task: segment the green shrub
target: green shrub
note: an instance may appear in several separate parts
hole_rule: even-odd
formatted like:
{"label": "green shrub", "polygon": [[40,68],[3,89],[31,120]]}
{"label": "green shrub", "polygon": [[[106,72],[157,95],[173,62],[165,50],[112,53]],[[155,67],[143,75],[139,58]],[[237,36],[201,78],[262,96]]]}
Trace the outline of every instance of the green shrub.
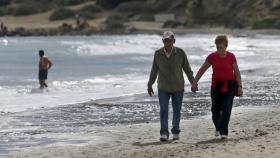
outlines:
{"label": "green shrub", "polygon": [[65,23],[64,23],[60,26],[58,27],[60,28],[58,28],[61,33],[69,32],[72,31],[72,25]]}
{"label": "green shrub", "polygon": [[56,0],[56,3],[59,5],[63,5],[61,6],[66,5],[75,5],[83,3],[89,0]]}
{"label": "green shrub", "polygon": [[275,21],[274,26],[275,29],[280,29],[280,19],[279,19]]}
{"label": "green shrub", "polygon": [[111,21],[118,21],[122,23],[126,22],[127,21],[127,17],[123,15],[115,13],[112,14],[106,19],[105,24],[111,23]]}
{"label": "green shrub", "polygon": [[12,4],[13,2],[13,4],[20,3],[32,3],[36,2],[45,3],[53,3],[53,1],[58,1],[56,0],[10,0]]}
{"label": "green shrub", "polygon": [[270,9],[272,11],[276,11],[280,10],[280,4],[279,4],[275,6]]}
{"label": "green shrub", "polygon": [[164,11],[167,11],[170,6],[171,6],[173,1],[171,0],[159,0],[161,1],[157,1],[153,6],[152,11],[156,13]]}
{"label": "green shrub", "polygon": [[94,5],[90,4],[92,5],[87,5],[81,8],[79,11],[84,12],[98,13],[102,12],[102,8],[101,8],[98,6]]}
{"label": "green shrub", "polygon": [[114,13],[112,14],[106,19],[105,24],[105,30],[108,32],[120,32],[124,30],[125,28],[124,24],[127,20],[127,17],[121,14]]}
{"label": "green shrub", "polygon": [[53,21],[57,20],[61,20],[69,18],[74,17],[76,13],[72,10],[67,8],[60,8],[58,9],[57,9],[53,12],[49,18],[49,20]]}
{"label": "green shrub", "polygon": [[136,14],[142,13],[146,13],[151,11],[151,7],[146,3],[141,1],[135,1],[131,2],[126,2],[119,5],[116,9],[117,11],[122,12],[128,12]]}
{"label": "green shrub", "polygon": [[255,29],[267,29],[276,28],[278,27],[279,29],[279,20],[275,19],[265,19],[263,20],[257,21],[253,24],[252,28]]}
{"label": "green shrub", "polygon": [[34,14],[46,11],[49,9],[48,6],[44,5],[40,3],[35,3],[36,2],[32,3],[24,3],[20,4],[17,6],[13,7],[13,9],[12,14],[16,16],[20,16]]}
{"label": "green shrub", "polygon": [[103,11],[99,6],[93,5],[89,5],[85,6],[78,11],[78,14],[82,17],[84,17],[88,19],[92,19],[94,18],[94,14],[99,13]]}
{"label": "green shrub", "polygon": [[0,10],[1,14],[1,15],[5,16],[3,15],[9,15],[13,14],[14,8],[11,7],[11,6],[7,6],[5,7],[1,7],[1,12]]}
{"label": "green shrub", "polygon": [[77,15],[78,13],[80,17],[88,19],[94,19],[95,18],[94,14],[93,14],[90,12],[78,12]]}
{"label": "green shrub", "polygon": [[116,32],[120,30],[123,30],[125,27],[122,22],[115,20],[108,22],[106,24],[105,30],[111,32]]}
{"label": "green shrub", "polygon": [[52,5],[53,7],[58,6],[65,6],[76,5],[81,4],[88,1],[92,1],[90,0],[9,0],[14,4],[30,4],[28,5],[35,3],[43,4],[48,5]]}
{"label": "green shrub", "polygon": [[24,15],[29,15],[35,13],[37,13],[37,11],[36,7],[34,7],[27,5],[20,5],[19,7],[15,8],[13,14],[17,16]]}
{"label": "green shrub", "polygon": [[9,5],[11,1],[9,0],[0,0],[0,6],[4,6]]}
{"label": "green shrub", "polygon": [[10,3],[6,6],[1,6],[0,4],[1,15],[12,15],[17,16],[34,14],[47,11],[48,10],[51,8],[51,3],[49,3],[49,0],[42,0],[38,1],[36,0],[9,0]]}
{"label": "green shrub", "polygon": [[97,0],[96,3],[96,5],[98,5],[102,7],[103,8],[108,9],[112,9],[118,6],[120,3],[132,1],[133,0]]}

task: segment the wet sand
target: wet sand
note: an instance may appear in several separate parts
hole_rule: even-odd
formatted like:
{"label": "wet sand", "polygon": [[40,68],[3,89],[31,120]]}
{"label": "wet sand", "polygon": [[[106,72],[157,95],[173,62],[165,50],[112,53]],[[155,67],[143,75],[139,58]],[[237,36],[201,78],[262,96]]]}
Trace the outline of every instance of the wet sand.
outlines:
{"label": "wet sand", "polygon": [[91,143],[81,145],[69,144],[57,144],[46,147],[39,147],[16,152],[8,156],[3,156],[14,158],[19,157],[32,158],[36,157],[41,158],[85,158],[92,157],[96,158],[123,157],[131,157],[136,158],[148,157],[152,158],[175,157],[195,157],[208,158],[236,157],[241,158],[246,157],[259,158],[263,157],[276,158],[280,157],[280,109],[276,107],[263,108],[249,107],[239,107],[233,109],[232,118],[230,124],[230,132],[228,140],[222,140],[214,136],[214,130],[210,115],[190,120],[183,120],[181,123],[181,139],[177,141],[170,140],[165,143],[159,141],[159,123],[146,123],[130,125],[126,125],[99,127],[97,128],[104,130],[97,134],[92,133],[91,138]]}

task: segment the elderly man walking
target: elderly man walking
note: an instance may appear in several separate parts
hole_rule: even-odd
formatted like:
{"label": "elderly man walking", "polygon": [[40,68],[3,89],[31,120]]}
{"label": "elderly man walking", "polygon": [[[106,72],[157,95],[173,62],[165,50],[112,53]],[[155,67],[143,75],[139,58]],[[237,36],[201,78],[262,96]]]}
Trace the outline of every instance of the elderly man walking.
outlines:
{"label": "elderly man walking", "polygon": [[173,112],[172,127],[171,132],[173,135],[173,140],[179,140],[180,128],[181,109],[183,97],[184,89],[184,83],[183,70],[187,76],[191,85],[194,79],[193,74],[189,62],[185,53],[182,49],[174,46],[175,42],[175,38],[174,33],[170,31],[165,31],[163,35],[162,39],[164,47],[160,48],[159,50],[155,51],[154,58],[148,84],[148,93],[151,97],[154,94],[152,86],[158,76],[157,82],[158,84],[158,95],[160,107],[160,123],[161,127],[160,132],[160,141],[166,141],[169,139],[168,122],[169,101],[171,97],[172,103]]}

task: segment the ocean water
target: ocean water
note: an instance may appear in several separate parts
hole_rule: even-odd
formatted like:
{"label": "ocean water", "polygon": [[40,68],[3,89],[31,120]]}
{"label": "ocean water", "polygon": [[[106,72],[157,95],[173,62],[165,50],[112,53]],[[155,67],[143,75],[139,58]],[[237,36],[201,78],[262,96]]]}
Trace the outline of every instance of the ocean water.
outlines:
{"label": "ocean water", "polygon": [[[74,139],[70,136],[74,133],[81,135],[91,133],[98,133],[96,126],[141,123],[156,121],[159,119],[157,97],[148,97],[146,93],[146,87],[153,58],[154,51],[162,47],[161,36],[157,35],[125,35],[119,36],[36,37],[0,37],[0,154],[5,154],[12,151],[64,142],[70,144],[83,143],[88,141],[85,137]],[[243,81],[244,97],[235,99],[234,106],[279,106],[280,90],[280,35],[259,35],[241,36],[229,35],[229,44],[228,51],[233,52],[237,58]],[[214,39],[216,35],[212,34],[189,34],[176,36],[175,45],[185,50],[194,73],[196,73],[208,54],[215,51]],[[209,69],[199,82],[200,91],[196,94],[190,93],[190,84],[186,81],[184,101],[182,111],[182,119],[188,119],[193,116],[200,116],[208,113],[211,105],[209,91],[211,75],[211,69]],[[40,90],[37,78],[38,72],[38,49],[44,49],[47,56],[54,64],[49,73],[47,82],[49,86],[46,90]],[[153,90],[157,91],[155,83]]]}
{"label": "ocean water", "polygon": [[[115,97],[137,94],[146,92],[146,86],[153,57],[154,51],[162,46],[161,37],[157,35],[129,35],[127,36],[101,36],[79,37],[24,37],[0,38],[0,112],[16,112],[45,107],[52,107],[74,103],[86,102],[92,100]],[[262,69],[278,63],[279,55],[279,36],[273,36],[255,35],[257,36],[242,38],[229,36],[229,46],[228,50],[234,53],[238,60],[241,71]],[[198,68],[204,61],[207,55],[215,49],[214,41],[215,35],[198,35],[194,34],[178,36],[176,45],[183,48],[186,52],[194,72],[196,72]],[[44,91],[38,90],[38,83],[37,79],[38,67],[38,49],[44,49],[47,56],[53,61],[54,65],[50,71],[48,80],[49,88]],[[208,81],[212,73],[210,69],[202,79]],[[274,73],[279,73],[276,69]],[[186,81],[186,85],[190,84]]]}

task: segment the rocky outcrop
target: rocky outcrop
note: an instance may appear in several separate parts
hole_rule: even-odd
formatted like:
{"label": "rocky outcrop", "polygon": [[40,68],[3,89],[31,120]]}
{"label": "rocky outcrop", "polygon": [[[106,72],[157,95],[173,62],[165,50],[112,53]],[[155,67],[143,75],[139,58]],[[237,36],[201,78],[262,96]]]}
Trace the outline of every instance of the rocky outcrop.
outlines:
{"label": "rocky outcrop", "polygon": [[[263,21],[266,19],[272,19],[276,22],[280,20],[280,1],[278,0],[219,0],[186,0],[181,2],[185,9],[186,15],[192,20],[193,24],[203,24],[216,25],[237,28],[251,27],[257,22]],[[176,13],[176,10],[173,11]]]}

